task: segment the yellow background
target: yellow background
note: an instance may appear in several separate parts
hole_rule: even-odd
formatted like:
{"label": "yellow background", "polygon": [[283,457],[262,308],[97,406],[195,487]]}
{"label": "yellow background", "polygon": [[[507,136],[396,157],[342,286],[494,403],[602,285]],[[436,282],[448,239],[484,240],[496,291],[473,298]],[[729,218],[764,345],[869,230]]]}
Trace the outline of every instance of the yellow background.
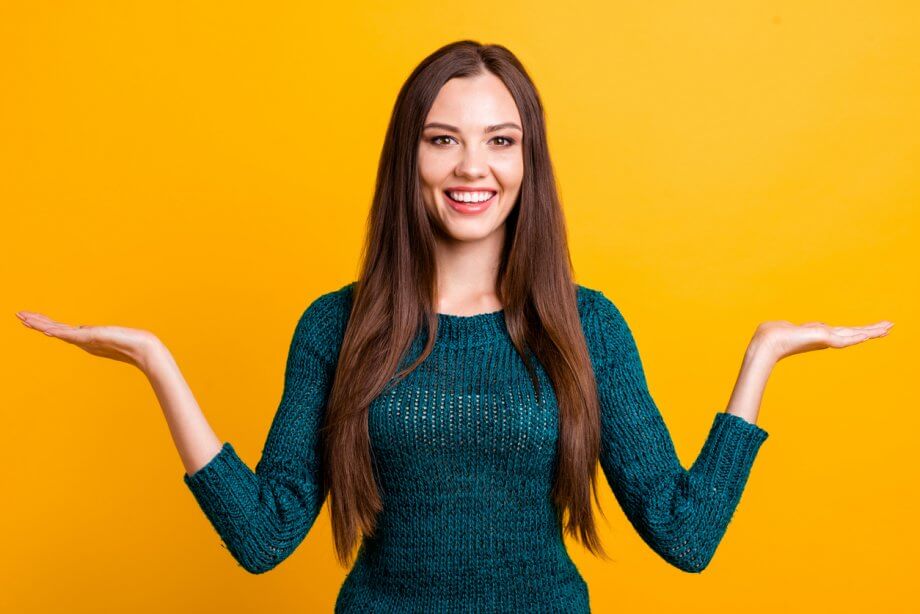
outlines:
{"label": "yellow background", "polygon": [[397,91],[415,64],[441,44],[463,38],[504,44],[521,57],[542,94],[579,283],[604,290],[624,312],[637,338],[650,384],[686,467],[696,458],[715,412],[725,408],[747,342],[758,322],[771,319],[865,325],[886,318],[896,323],[890,335],[852,348],[796,355],[779,363],[769,383],[758,423],[769,432],[728,532],[708,569],[698,576],[673,569],[639,540],[602,478],[602,539],[617,561],[604,564],[570,541],[596,612],[915,611],[918,540],[916,352],[920,106],[920,11],[916,2],[838,2],[373,2],[301,3],[151,2],[5,2],[0,9],[0,162],[3,375],[1,608],[9,612],[330,612],[346,571],[335,564],[327,509],[295,554],[267,575],[251,576],[234,562],[181,480],[183,469],[152,391],[140,372],[23,327],[13,312],[32,309],[69,323],[114,324],[151,329],[169,346],[215,431],[254,466],[280,397],[285,356],[296,319],[311,300],[354,279],[381,143]]}

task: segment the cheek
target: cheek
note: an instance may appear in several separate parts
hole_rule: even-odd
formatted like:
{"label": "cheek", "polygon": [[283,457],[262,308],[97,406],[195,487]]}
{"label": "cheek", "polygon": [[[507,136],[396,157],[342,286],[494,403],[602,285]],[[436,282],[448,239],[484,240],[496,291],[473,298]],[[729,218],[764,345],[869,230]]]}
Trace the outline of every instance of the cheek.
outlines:
{"label": "cheek", "polygon": [[505,191],[508,192],[514,192],[518,190],[523,179],[523,166],[521,162],[516,160],[510,160],[506,161],[500,161],[493,166],[493,172]]}
{"label": "cheek", "polygon": [[420,156],[418,167],[420,180],[425,188],[433,190],[438,190],[446,181],[451,172],[452,167],[449,161],[441,157],[433,156]]}
{"label": "cheek", "polygon": [[501,172],[496,168],[495,175],[505,192],[506,196],[516,195],[521,190],[521,183],[525,177],[519,169],[511,169],[507,172]]}

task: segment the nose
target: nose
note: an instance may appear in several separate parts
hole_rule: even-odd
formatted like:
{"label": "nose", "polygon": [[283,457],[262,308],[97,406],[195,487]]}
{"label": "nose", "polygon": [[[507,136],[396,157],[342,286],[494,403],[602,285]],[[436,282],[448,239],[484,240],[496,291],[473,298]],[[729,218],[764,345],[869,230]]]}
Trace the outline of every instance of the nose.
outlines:
{"label": "nose", "polygon": [[470,147],[465,149],[461,159],[456,168],[456,173],[461,176],[474,177],[481,177],[486,175],[488,166],[487,161],[487,154],[481,151],[476,147]]}

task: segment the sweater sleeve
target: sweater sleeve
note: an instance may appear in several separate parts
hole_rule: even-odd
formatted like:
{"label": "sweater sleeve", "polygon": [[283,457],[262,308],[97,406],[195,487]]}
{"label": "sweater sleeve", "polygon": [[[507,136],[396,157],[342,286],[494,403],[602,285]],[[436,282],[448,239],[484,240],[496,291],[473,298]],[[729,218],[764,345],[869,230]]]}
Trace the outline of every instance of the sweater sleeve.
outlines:
{"label": "sweater sleeve", "polygon": [[290,555],[304,539],[320,512],[325,496],[321,486],[321,448],[318,433],[335,366],[328,342],[336,327],[329,324],[335,308],[335,297],[331,292],[316,299],[304,312],[296,325],[287,358],[282,396],[265,441],[261,457],[253,471],[240,459],[231,443],[225,442],[218,454],[192,475],[184,474],[183,479],[213,527],[239,565],[252,574],[268,572]]}
{"label": "sweater sleeve", "polygon": [[593,305],[587,316],[586,335],[592,342],[601,415],[601,466],[608,482],[626,516],[644,541],[668,563],[686,572],[702,572],[710,562],[739,502],[757,452],[768,434],[763,428],[725,411],[716,413],[701,451],[689,470],[681,466],[668,430],[648,389],[640,357],[631,331],[617,307],[599,291],[595,291]]}

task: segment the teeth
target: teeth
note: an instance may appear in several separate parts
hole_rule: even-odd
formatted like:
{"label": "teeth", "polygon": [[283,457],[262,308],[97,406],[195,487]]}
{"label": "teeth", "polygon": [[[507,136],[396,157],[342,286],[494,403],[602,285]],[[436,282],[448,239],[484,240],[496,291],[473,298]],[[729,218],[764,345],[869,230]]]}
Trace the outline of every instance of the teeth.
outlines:
{"label": "teeth", "polygon": [[482,202],[489,199],[493,194],[493,192],[447,192],[448,196],[454,200],[462,202]]}

